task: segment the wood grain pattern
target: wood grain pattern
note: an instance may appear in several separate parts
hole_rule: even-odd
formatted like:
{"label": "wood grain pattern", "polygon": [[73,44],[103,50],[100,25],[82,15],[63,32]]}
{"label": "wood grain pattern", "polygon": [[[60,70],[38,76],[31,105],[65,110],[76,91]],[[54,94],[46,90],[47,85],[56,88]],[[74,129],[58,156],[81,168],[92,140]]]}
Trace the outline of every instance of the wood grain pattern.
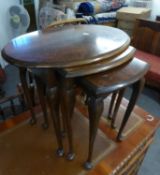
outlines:
{"label": "wood grain pattern", "polygon": [[130,43],[130,39],[127,34],[120,30],[112,27],[96,25],[77,25],[64,27],[58,30],[53,32],[49,32],[37,31],[20,36],[14,39],[8,43],[2,51],[2,55],[6,61],[10,63],[18,66],[33,67],[48,67],[57,68],[68,67],[87,64],[99,61],[105,59],[109,58],[120,53],[126,49]]}
{"label": "wood grain pattern", "polygon": [[136,48],[149,53],[154,54],[158,56],[160,56],[160,23],[159,21],[155,21],[146,19],[137,19],[135,27],[133,34],[133,38],[132,45]]}
{"label": "wood grain pattern", "polygon": [[[122,174],[124,168],[126,167],[128,170],[132,168],[133,165],[129,163],[133,160],[134,164],[142,157],[140,156],[145,154],[151,141],[153,140],[153,136],[157,128],[160,124],[160,121],[155,118],[152,122],[147,121],[147,117],[149,114],[141,109],[140,107],[136,106],[135,105],[134,112],[140,115],[144,119],[144,123],[128,138],[122,142],[118,143],[117,142],[118,146],[116,150],[115,150],[103,160],[93,169],[86,174],[89,175],[118,175]],[[102,130],[105,133],[113,140],[115,140],[115,136],[116,134],[113,129],[106,127],[106,125],[101,119],[99,126]],[[78,107],[81,111],[83,114],[87,115],[87,108],[82,105],[78,102]],[[122,104],[126,106],[128,102],[127,101],[123,99]],[[136,169],[139,169],[139,166],[137,165]],[[136,172],[132,174],[136,175]]]}
{"label": "wood grain pattern", "polygon": [[[117,141],[121,141],[122,139],[122,133],[126,125],[132,111],[139,96],[141,91],[142,91],[144,84],[144,76],[147,72],[149,68],[149,64],[138,59],[134,58],[134,59],[127,63],[122,65],[119,67],[106,72],[100,73],[93,75],[80,78],[79,79],[79,84],[87,94],[87,98],[89,102],[87,103],[88,107],[89,115],[89,124],[90,128],[89,132],[90,134],[89,141],[89,153],[85,166],[86,169],[90,169],[92,166],[91,158],[93,151],[94,139],[90,138],[95,138],[98,125],[101,113],[100,114],[101,104],[103,102],[103,99],[107,97],[110,93],[114,93],[122,90],[122,93],[118,99],[116,103],[116,107],[115,108],[111,120],[112,129],[114,126],[114,121],[121,101],[123,93],[123,89],[131,85],[133,86],[133,91],[130,98],[129,103],[126,109],[119,131],[117,135]],[[100,101],[101,103],[98,103]],[[113,103],[112,100],[111,103]]]}
{"label": "wood grain pattern", "polygon": [[136,58],[134,58],[134,59],[123,65],[122,65],[115,69],[109,70],[111,71],[104,72],[97,74],[80,78],[79,77],[79,82],[82,87],[84,86],[86,91],[90,94],[92,95],[96,95],[96,96],[105,94],[106,93],[110,93],[114,91],[118,90],[123,87],[126,87],[137,81],[146,74],[149,68],[149,64]]}
{"label": "wood grain pattern", "polygon": [[122,65],[130,60],[134,57],[135,52],[135,48],[129,46],[124,52],[120,53],[119,54],[107,59],[105,59],[96,63],[96,64],[94,63],[81,66],[70,67],[68,68],[60,69],[59,72],[61,74],[65,77],[68,78],[79,77],[93,74],[101,72],[108,71],[121,65]]}

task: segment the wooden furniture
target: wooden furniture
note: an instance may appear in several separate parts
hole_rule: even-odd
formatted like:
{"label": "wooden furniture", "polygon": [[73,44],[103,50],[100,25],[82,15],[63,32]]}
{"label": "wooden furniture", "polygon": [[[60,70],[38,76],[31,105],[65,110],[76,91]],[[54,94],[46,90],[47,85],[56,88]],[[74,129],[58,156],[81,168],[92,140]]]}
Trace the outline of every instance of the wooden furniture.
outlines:
{"label": "wooden furniture", "polygon": [[[47,106],[46,101],[48,101],[49,107],[51,107],[50,110],[51,114],[52,112],[52,107],[50,105],[50,99],[52,95],[51,94],[51,93],[55,87],[53,85],[52,87],[52,82],[50,81],[54,75],[52,75],[52,72],[54,72],[50,69],[28,69],[29,73],[34,77],[36,85],[39,98],[40,103],[43,111],[44,121],[44,122],[42,125],[44,129],[48,128],[49,122],[48,124],[47,110]],[[80,19],[63,20],[55,22],[52,23],[43,30],[43,32],[57,30],[60,26],[60,29],[63,25],[63,27],[66,25],[81,24],[86,23],[85,19],[79,18]],[[51,92],[49,92],[50,90]],[[48,98],[45,98],[46,97]]]}
{"label": "wooden furniture", "polygon": [[75,18],[77,19],[72,19],[57,21],[52,23],[46,27],[43,31],[47,31],[52,30],[58,27],[61,27],[67,25],[71,24],[69,25],[78,24],[87,24],[87,21],[83,18]]}
{"label": "wooden furniture", "polygon": [[[134,112],[138,115],[140,115],[144,120],[141,124],[133,133],[129,135],[129,137],[122,142],[115,143],[117,144],[117,148],[109,155],[96,166],[93,170],[89,171],[90,172],[86,175],[120,175],[124,174],[131,175],[135,175],[137,174],[140,167],[148,149],[152,142],[153,141],[155,132],[160,123],[159,124],[159,120],[158,120],[146,112],[141,108],[136,106],[133,111]],[[113,140],[114,140],[117,133],[113,129],[106,127],[106,123],[102,120],[101,119],[99,126],[102,130],[105,133]],[[123,105],[127,106],[127,101],[123,99],[122,104]],[[83,109],[83,110],[86,116],[88,114],[87,113],[86,109]]]}
{"label": "wooden furniture", "polygon": [[2,98],[3,97],[5,93],[2,89],[2,84],[5,82],[6,78],[5,72],[1,66],[0,64],[0,98]]}
{"label": "wooden furniture", "polygon": [[150,11],[152,11],[148,8],[132,7],[123,7],[121,8],[117,11],[117,15],[116,16],[118,20],[118,24],[117,27],[123,30],[131,36],[133,35],[134,26],[137,18],[146,18],[150,16]]}
{"label": "wooden furniture", "polygon": [[132,45],[137,49],[135,56],[140,59],[146,61],[150,64],[151,64],[151,67],[149,71],[146,76],[146,83],[151,86],[159,89],[160,85],[160,68],[159,70],[160,64],[160,22],[151,20],[149,19],[138,19],[136,24],[134,32],[133,37]]}
{"label": "wooden furniture", "polygon": [[[12,96],[4,97],[0,99],[0,118],[4,121],[9,117],[15,116],[20,112],[24,112],[26,110],[25,105],[24,95],[22,93],[18,93],[18,94]],[[16,99],[17,101],[18,99],[19,103],[18,105],[16,104],[15,104]],[[19,108],[20,106],[21,110],[19,112]],[[6,105],[7,104],[9,105]]]}
{"label": "wooden furniture", "polygon": [[[127,139],[122,142],[115,142],[116,131],[109,127],[106,127],[107,124],[105,119],[101,117],[99,128],[105,135],[109,139],[116,144],[116,147],[110,152],[97,162],[95,167],[91,171],[87,172],[82,168],[83,160],[79,158],[81,158],[81,154],[77,154],[75,161],[71,163],[71,162],[57,158],[56,155],[52,154],[52,150],[56,148],[55,144],[56,140],[52,133],[52,128],[49,128],[45,133],[37,127],[28,127],[26,120],[30,117],[30,112],[28,111],[18,116],[8,120],[6,122],[0,123],[1,150],[0,168],[3,175],[6,175],[12,171],[12,175],[25,175],[32,174],[30,175],[45,173],[49,175],[55,174],[58,175],[76,175],[80,174],[93,175],[120,175],[124,174],[131,175],[136,175],[139,169],[149,147],[152,143],[156,129],[159,127],[160,122],[158,118],[155,118],[141,108],[136,105],[131,117],[138,116],[141,122],[131,133],[127,135]],[[84,116],[87,116],[87,108],[77,100],[76,108],[83,114],[81,118],[85,118]],[[120,107],[120,111],[124,110],[127,106],[127,101],[123,99]],[[78,139],[76,150],[78,150],[79,145],[85,144],[82,140]],[[108,98],[109,101],[105,100],[105,109],[107,112],[107,102],[111,103]],[[41,112],[39,107],[39,110],[35,109],[37,114]],[[86,152],[86,148],[80,153],[84,154]],[[82,127],[77,122],[76,127]],[[120,112],[117,117],[121,116],[122,113]],[[23,122],[23,124],[18,125],[19,122]],[[2,132],[7,130],[9,128],[9,132]],[[41,135],[41,137],[37,137],[37,135]],[[98,149],[103,149],[99,144],[100,148]],[[78,119],[78,116],[74,117]],[[39,119],[43,119],[40,116]],[[88,137],[85,134],[84,137]],[[158,142],[154,142],[155,145]],[[4,144],[7,147],[3,147]],[[12,147],[8,146],[12,144]],[[40,126],[40,123],[37,124]],[[23,156],[20,154],[23,153]],[[80,130],[80,132],[84,132]]]}
{"label": "wooden furniture", "polygon": [[[140,93],[143,88],[144,82],[144,76],[148,70],[149,66],[146,62],[142,62],[142,61],[135,58],[128,63],[127,63],[115,69],[105,72],[94,75],[89,76],[84,78],[80,78],[78,81],[79,85],[83,88],[87,95],[87,101],[89,117],[89,129],[90,127],[89,133],[90,131],[89,138],[89,148],[87,161],[85,163],[85,168],[87,169],[91,169],[92,167],[92,156],[94,143],[99,123],[100,118],[102,114],[104,106],[103,105],[103,100],[110,94],[119,92],[119,96],[117,100],[117,104],[115,105],[115,109],[113,112],[113,116],[110,116],[112,121],[111,120],[111,125],[114,129],[115,125],[115,121],[119,106],[124,93],[124,89],[130,85],[133,85],[133,91],[128,105],[126,109],[126,111],[118,133],[117,138],[118,141],[122,139],[122,133],[125,126],[134,107]],[[112,105],[111,108],[113,107]]]}
{"label": "wooden furniture", "polygon": [[[51,68],[52,72],[52,77],[55,77],[56,81],[50,78],[49,81],[53,87],[50,96],[51,97],[50,104],[52,108],[53,117],[53,121],[56,133],[58,144],[58,152],[63,152],[63,148],[61,134],[59,124],[59,116],[58,99],[60,99],[63,120],[66,126],[68,141],[68,148],[67,159],[70,160],[74,159],[73,135],[71,122],[75,101],[75,78],[79,76],[83,76],[108,70],[118,66],[133,58],[134,52],[134,48],[129,47],[130,39],[127,34],[120,30],[112,27],[91,25],[76,25],[72,26],[66,26],[53,31],[52,30],[46,31],[38,31],[26,34],[12,40],[2,51],[3,57],[10,63],[20,67],[20,75],[24,85],[25,83],[25,75],[23,71],[26,67],[31,69],[36,68],[38,71],[38,68]],[[54,82],[58,84],[58,86],[53,86]],[[56,76],[53,75],[55,71]]]}
{"label": "wooden furniture", "polygon": [[[126,50],[130,42],[129,37],[125,33],[118,29],[113,28],[104,26],[88,25],[79,25],[75,26],[67,26],[62,28],[58,28],[55,32],[49,31],[38,31],[21,36],[13,40],[3,49],[2,54],[5,59],[12,64],[20,67],[20,74],[21,80],[25,85],[25,75],[24,68],[53,68],[54,70],[58,70],[59,74],[58,81],[59,79],[59,84],[61,103],[63,114],[64,120],[66,124],[66,128],[68,135],[69,146],[68,155],[68,159],[74,159],[74,154],[72,136],[72,129],[70,120],[72,115],[75,101],[74,78],[78,76],[78,74],[73,74],[70,78],[63,74],[63,68],[72,67],[77,67],[85,65],[90,64],[91,68],[83,75],[85,75],[110,69],[119,65],[132,58],[133,54],[132,50],[127,52],[127,57],[124,56],[122,52]],[[100,66],[97,70],[93,68],[93,64],[101,61],[106,63],[104,67],[103,64],[96,64]],[[59,145],[60,150],[62,150],[62,144]],[[54,87],[54,93],[55,95],[57,91]],[[54,114],[58,114],[57,113],[53,108]],[[58,140],[60,136],[60,132],[58,130],[59,135]],[[114,62],[110,62],[113,58]],[[56,101],[56,99],[52,99],[52,100]],[[119,53],[121,55],[118,57]],[[57,97],[53,95],[55,98]]]}
{"label": "wooden furniture", "polygon": [[[18,87],[20,91],[20,92],[24,94],[26,100],[27,108],[30,110],[31,114],[32,118],[31,116],[30,124],[32,125],[36,124],[37,120],[35,116],[34,105],[35,107],[35,90],[36,88],[34,83],[33,76],[31,70],[30,70],[26,68],[19,67],[19,72],[21,84]],[[39,87],[38,90],[38,94],[40,98],[40,103],[43,110],[44,123],[43,121],[42,126],[45,130],[48,126],[48,120],[46,114],[46,109],[43,108],[43,104],[42,102],[40,93],[42,92],[41,89],[41,87]],[[22,86],[22,90],[21,88]]]}

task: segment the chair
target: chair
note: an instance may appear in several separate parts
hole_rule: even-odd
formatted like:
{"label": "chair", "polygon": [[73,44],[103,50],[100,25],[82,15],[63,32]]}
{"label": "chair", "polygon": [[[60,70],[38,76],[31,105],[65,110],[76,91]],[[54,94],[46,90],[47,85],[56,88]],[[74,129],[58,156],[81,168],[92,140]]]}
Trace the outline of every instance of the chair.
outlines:
{"label": "chair", "polygon": [[151,63],[151,67],[146,76],[146,84],[152,87],[159,89],[160,87],[160,68],[159,70],[160,64],[160,22],[147,19],[137,19],[135,27],[133,34],[132,44],[137,50],[134,56],[149,63],[150,65]]}
{"label": "chair", "polygon": [[[109,111],[109,116],[107,116],[111,118],[111,125],[114,129],[116,116],[124,93],[125,88],[126,88],[131,85],[133,86],[133,90],[124,116],[116,139],[117,141],[121,141],[122,139],[122,132],[135,105],[137,99],[143,87],[145,81],[144,80],[144,76],[147,72],[149,68],[149,66],[147,63],[137,59],[138,58],[134,58],[134,59],[118,67],[107,72],[105,72],[82,78],[79,78],[78,81],[79,86],[83,88],[87,95],[87,101],[89,116],[89,145],[88,156],[87,160],[83,166],[87,169],[91,169],[92,165],[91,161],[92,159],[93,147],[96,135],[101,114],[102,114],[103,108],[103,101],[109,94],[113,94]],[[116,103],[114,108],[113,105],[114,101]]]}
{"label": "chair", "polygon": [[83,24],[87,24],[87,21],[83,18],[74,18],[76,19],[71,19],[58,21],[54,22],[49,25],[44,29],[43,28],[43,32],[45,32],[58,28],[56,27],[61,27],[67,25]]}

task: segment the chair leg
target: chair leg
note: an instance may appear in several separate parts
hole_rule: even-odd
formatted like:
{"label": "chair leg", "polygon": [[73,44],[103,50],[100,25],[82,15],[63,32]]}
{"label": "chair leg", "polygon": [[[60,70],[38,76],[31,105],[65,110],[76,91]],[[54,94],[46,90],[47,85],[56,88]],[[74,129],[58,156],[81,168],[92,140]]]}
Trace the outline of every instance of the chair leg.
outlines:
{"label": "chair leg", "polygon": [[122,133],[125,126],[134,107],[139,96],[144,86],[145,80],[143,77],[142,79],[137,82],[134,84],[133,85],[133,89],[130,100],[129,101],[125,114],[120,127],[117,137],[117,141],[121,141],[122,139]]}
{"label": "chair leg", "polygon": [[99,123],[100,117],[103,111],[103,99],[101,98],[97,98],[97,99],[93,97],[89,97],[88,102],[89,121],[89,145],[88,156],[87,160],[84,165],[85,169],[89,170],[90,169],[92,168],[92,156],[94,144],[95,138],[96,136]]}
{"label": "chair leg", "polygon": [[45,96],[45,85],[41,82],[42,81],[38,79],[40,78],[35,77],[35,80],[37,88],[38,95],[41,107],[43,112],[44,122],[42,125],[43,128],[46,129],[47,129],[49,125],[47,112],[47,108]]}
{"label": "chair leg", "polygon": [[15,117],[16,114],[16,110],[13,99],[10,99],[10,105],[12,113]]}
{"label": "chair leg", "polygon": [[28,86],[27,82],[26,77],[27,70],[24,68],[19,68],[19,70],[20,78],[24,93],[25,97],[26,97],[27,105],[31,113],[31,117],[32,117],[30,121],[31,126],[32,125],[36,123],[36,119],[33,106],[32,101],[32,97],[30,95]]}
{"label": "chair leg", "polygon": [[112,128],[116,128],[115,122],[117,114],[118,111],[123,97],[125,91],[125,87],[124,89],[121,89],[118,93],[117,95],[119,96],[117,97],[115,107],[113,113],[111,122],[111,126]]}
{"label": "chair leg", "polygon": [[50,112],[52,119],[55,132],[58,145],[57,154],[58,156],[62,156],[64,155],[64,151],[63,146],[61,134],[60,122],[59,109],[60,109],[59,106],[60,104],[59,100],[57,87],[52,87],[54,88],[50,88],[47,93],[47,99]]}
{"label": "chair leg", "polygon": [[0,106],[0,115],[2,116],[2,120],[5,121],[6,118],[4,112],[2,108]]}

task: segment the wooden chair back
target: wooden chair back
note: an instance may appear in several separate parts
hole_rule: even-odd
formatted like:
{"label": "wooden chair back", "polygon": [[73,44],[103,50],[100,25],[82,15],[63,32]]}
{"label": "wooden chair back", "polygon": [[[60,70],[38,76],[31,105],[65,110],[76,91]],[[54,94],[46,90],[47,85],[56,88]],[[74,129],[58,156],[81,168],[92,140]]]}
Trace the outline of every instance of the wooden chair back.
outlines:
{"label": "wooden chair back", "polygon": [[43,28],[44,33],[45,31],[49,31],[58,27],[64,26],[65,25],[80,24],[87,24],[87,21],[83,18],[74,18],[76,19],[71,19],[58,21],[54,22],[49,25],[44,29]]}
{"label": "wooden chair back", "polygon": [[158,21],[153,21],[145,19],[137,19],[135,27],[133,34],[132,45],[136,48],[145,52],[147,52],[155,55],[160,56],[160,22]]}

